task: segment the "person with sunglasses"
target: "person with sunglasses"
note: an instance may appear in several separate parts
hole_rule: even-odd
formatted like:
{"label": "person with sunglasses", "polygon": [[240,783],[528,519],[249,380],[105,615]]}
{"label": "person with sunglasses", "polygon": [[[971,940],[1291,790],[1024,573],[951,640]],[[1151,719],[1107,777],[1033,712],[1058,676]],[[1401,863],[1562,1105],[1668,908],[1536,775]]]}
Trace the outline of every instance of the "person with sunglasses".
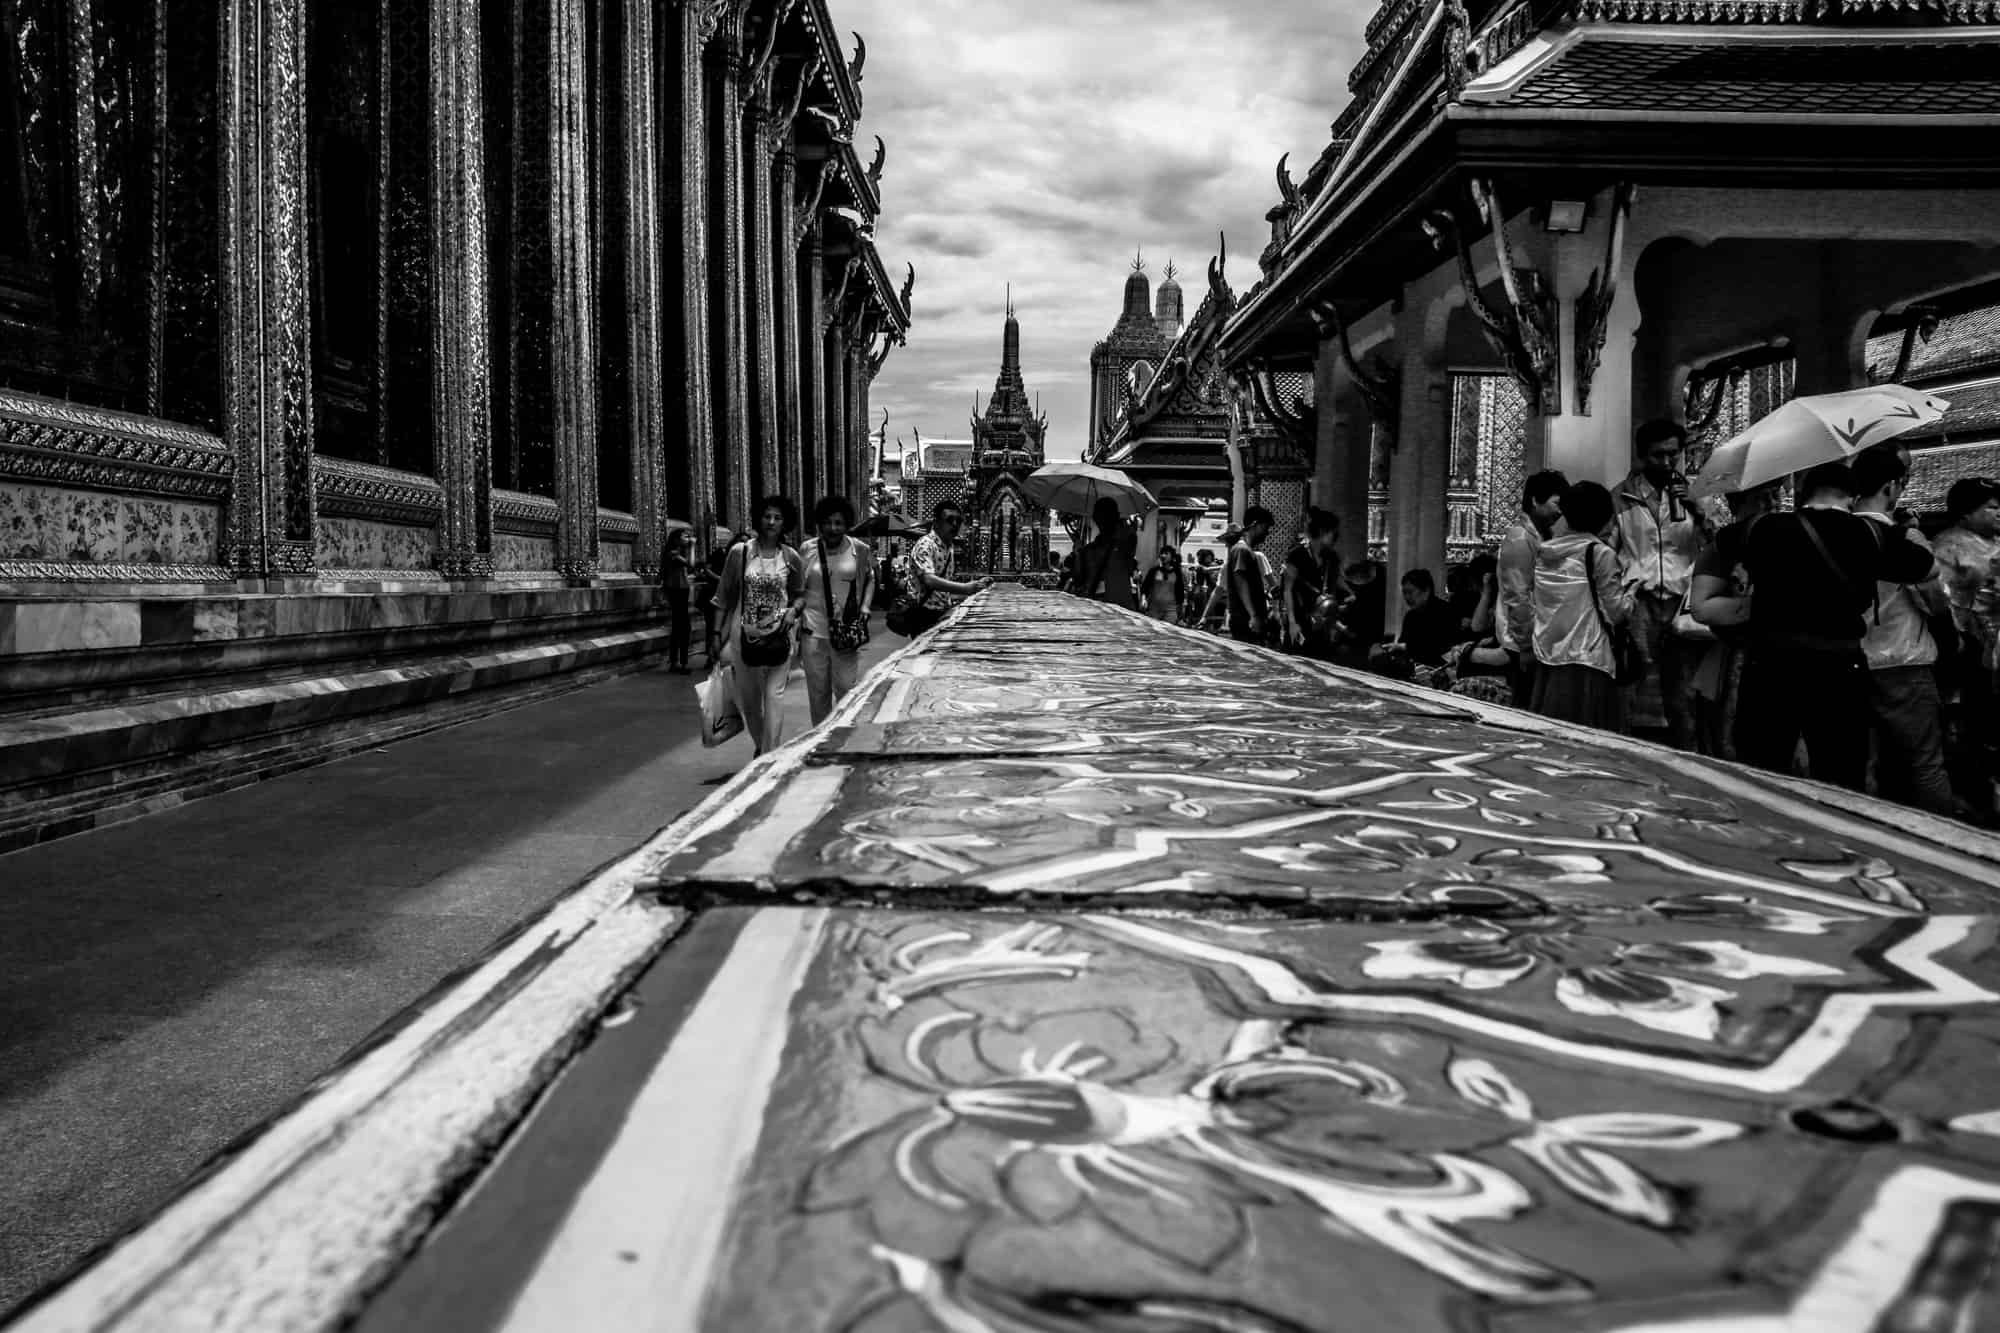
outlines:
{"label": "person with sunglasses", "polygon": [[991,577],[961,582],[956,579],[956,540],[965,518],[958,503],[948,500],[939,503],[933,511],[931,531],[917,542],[909,557],[911,579],[922,583],[924,607],[940,617],[961,599],[992,586]]}

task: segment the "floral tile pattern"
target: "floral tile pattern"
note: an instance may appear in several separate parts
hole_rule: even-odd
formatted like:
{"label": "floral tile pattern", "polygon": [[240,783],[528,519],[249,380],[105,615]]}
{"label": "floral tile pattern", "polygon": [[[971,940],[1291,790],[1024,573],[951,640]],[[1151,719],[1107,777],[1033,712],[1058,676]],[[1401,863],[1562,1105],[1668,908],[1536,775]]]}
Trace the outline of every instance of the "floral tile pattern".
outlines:
{"label": "floral tile pattern", "polygon": [[321,568],[420,571],[435,566],[436,530],[368,520],[321,516],[317,521],[317,558]]}
{"label": "floral tile pattern", "polygon": [[209,564],[219,559],[219,509],[213,505],[90,492],[11,482],[0,484],[0,559],[129,564]]}
{"label": "floral tile pattern", "polygon": [[495,566],[499,571],[538,571],[553,570],[555,563],[555,547],[553,539],[527,536],[509,533],[495,533],[493,537]]}

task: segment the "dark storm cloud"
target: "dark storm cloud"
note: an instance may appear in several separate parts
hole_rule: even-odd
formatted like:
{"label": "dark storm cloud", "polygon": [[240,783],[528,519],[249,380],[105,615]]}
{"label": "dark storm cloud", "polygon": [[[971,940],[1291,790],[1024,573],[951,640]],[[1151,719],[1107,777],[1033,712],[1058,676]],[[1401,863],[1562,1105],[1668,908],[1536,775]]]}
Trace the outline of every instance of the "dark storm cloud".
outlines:
{"label": "dark storm cloud", "polygon": [[894,351],[873,389],[874,403],[890,408],[892,437],[915,426],[931,437],[965,435],[973,393],[992,390],[1009,284],[1020,319],[1024,378],[1050,418],[1050,453],[1074,457],[1083,443],[1089,349],[1114,323],[1133,252],[1143,248],[1155,284],[1170,256],[1180,263],[1190,312],[1201,296],[1203,266],[1227,231],[1231,282],[1239,292],[1255,280],[1254,257],[1268,234],[1262,215],[1276,197],[1271,170],[1281,152],[1309,164],[1347,98],[1346,83],[1371,6],[1364,0],[1272,0],[1242,7],[1184,0],[832,0],[838,24],[864,32],[870,49],[860,143],[881,133],[889,144],[878,242],[893,273],[911,261],[919,272],[909,344]]}

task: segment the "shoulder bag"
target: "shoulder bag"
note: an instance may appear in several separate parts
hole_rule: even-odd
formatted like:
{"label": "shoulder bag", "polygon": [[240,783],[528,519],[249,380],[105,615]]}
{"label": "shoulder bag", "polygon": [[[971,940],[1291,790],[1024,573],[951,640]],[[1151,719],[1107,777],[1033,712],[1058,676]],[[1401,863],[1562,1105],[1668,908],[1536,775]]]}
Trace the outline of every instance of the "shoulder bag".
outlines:
{"label": "shoulder bag", "polygon": [[1604,545],[1600,542],[1593,542],[1585,549],[1584,572],[1595,614],[1608,639],[1613,658],[1613,679],[1620,686],[1636,685],[1645,677],[1647,664],[1629,624],[1613,625],[1606,616],[1602,606],[1595,577],[1593,552]]}
{"label": "shoulder bag", "polygon": [[[823,603],[827,619],[829,639],[834,651],[845,653],[856,652],[869,641],[870,633],[866,615],[858,609],[859,577],[851,581],[845,609],[839,618],[834,615],[831,593],[832,573],[825,541],[821,539],[819,546]],[[855,556],[858,565],[861,557],[857,551]]]}
{"label": "shoulder bag", "polygon": [[738,617],[741,661],[747,667],[776,667],[788,661],[791,647],[789,635],[781,628],[762,633],[753,633],[747,623],[747,584],[754,548],[754,544],[744,547],[743,567],[739,579]]}
{"label": "shoulder bag", "polygon": [[913,551],[900,557],[898,595],[885,616],[885,621],[890,631],[904,637],[916,637],[936,626],[943,618],[944,612],[927,604],[928,588]]}
{"label": "shoulder bag", "polygon": [[[1901,589],[1912,600],[1933,640],[1937,652],[1936,671],[1947,679],[1955,669],[1962,646],[1959,630],[1948,600],[1942,609],[1934,609],[1912,584],[1903,584]],[[1845,577],[1811,524],[1805,523],[1806,530],[1820,556],[1839,577]],[[1880,552],[1884,549],[1884,539],[1878,524],[1865,520]],[[1879,580],[1874,585],[1874,623],[1880,624]]]}

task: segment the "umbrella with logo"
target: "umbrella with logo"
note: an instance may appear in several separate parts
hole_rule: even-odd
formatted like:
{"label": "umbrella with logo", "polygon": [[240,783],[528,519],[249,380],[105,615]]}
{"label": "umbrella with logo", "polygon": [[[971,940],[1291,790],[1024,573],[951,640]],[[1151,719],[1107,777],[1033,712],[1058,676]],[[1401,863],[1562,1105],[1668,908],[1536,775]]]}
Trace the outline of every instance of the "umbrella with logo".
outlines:
{"label": "umbrella with logo", "polygon": [[1942,419],[1949,402],[1920,390],[1893,383],[1833,393],[1794,398],[1716,449],[1689,490],[1694,497],[1707,497],[1749,489],[1822,464],[1847,459],[1867,448]]}
{"label": "umbrella with logo", "polygon": [[1023,481],[1022,491],[1028,498],[1056,512],[1088,516],[1099,500],[1108,497],[1117,501],[1121,517],[1130,517],[1157,509],[1157,503],[1147,489],[1122,471],[1080,462],[1065,461],[1046,464]]}

